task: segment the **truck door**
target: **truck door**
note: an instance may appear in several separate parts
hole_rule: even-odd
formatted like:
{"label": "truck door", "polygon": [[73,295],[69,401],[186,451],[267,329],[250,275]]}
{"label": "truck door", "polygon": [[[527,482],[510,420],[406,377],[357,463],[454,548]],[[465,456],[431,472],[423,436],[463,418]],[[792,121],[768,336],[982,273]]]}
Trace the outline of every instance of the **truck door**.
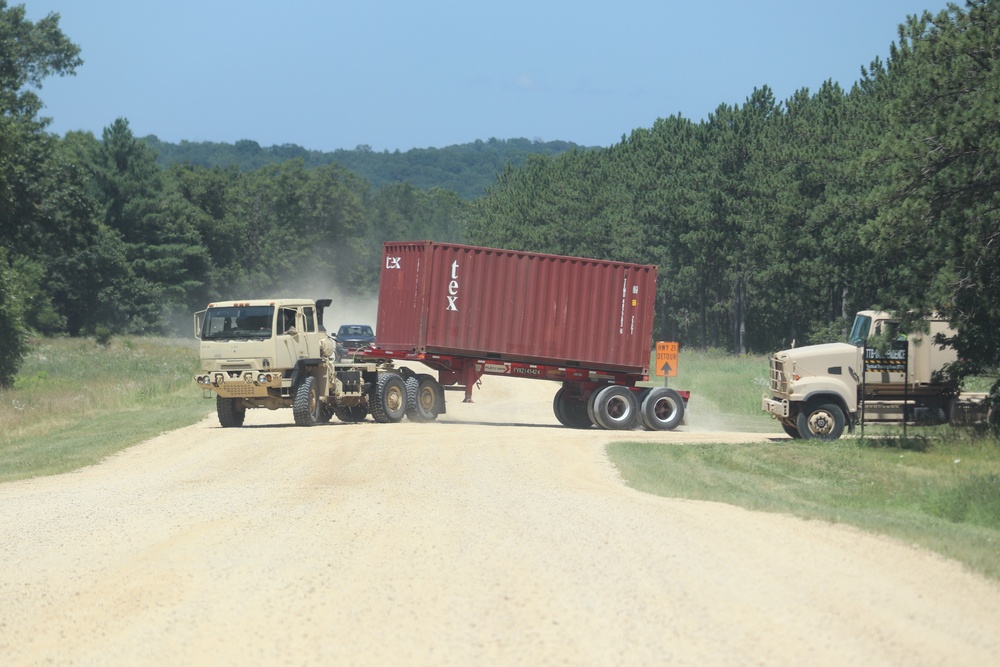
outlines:
{"label": "truck door", "polygon": [[284,307],[279,310],[277,325],[279,336],[293,361],[305,358],[318,358],[320,354],[318,338],[315,334],[315,318],[310,311],[310,317],[306,317],[303,307]]}

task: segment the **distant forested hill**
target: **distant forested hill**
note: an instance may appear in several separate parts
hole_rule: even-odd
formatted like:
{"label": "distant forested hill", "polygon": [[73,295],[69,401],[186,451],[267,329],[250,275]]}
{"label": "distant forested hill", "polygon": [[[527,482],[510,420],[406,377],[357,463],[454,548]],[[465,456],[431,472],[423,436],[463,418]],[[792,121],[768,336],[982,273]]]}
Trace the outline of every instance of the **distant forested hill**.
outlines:
{"label": "distant forested hill", "polygon": [[529,155],[553,156],[581,147],[571,142],[559,141],[542,142],[525,139],[495,139],[445,147],[377,152],[363,145],[351,150],[339,150],[328,152],[309,150],[294,144],[264,147],[251,140],[242,140],[233,144],[209,142],[183,142],[176,144],[160,141],[154,134],[143,139],[158,154],[157,163],[165,167],[178,162],[207,167],[237,167],[242,171],[251,171],[266,165],[279,164],[294,158],[301,158],[307,168],[337,164],[364,178],[377,187],[384,184],[405,182],[417,188],[426,190],[437,187],[453,191],[464,199],[474,199],[483,195],[486,188],[496,182],[497,175],[508,165],[521,168]]}

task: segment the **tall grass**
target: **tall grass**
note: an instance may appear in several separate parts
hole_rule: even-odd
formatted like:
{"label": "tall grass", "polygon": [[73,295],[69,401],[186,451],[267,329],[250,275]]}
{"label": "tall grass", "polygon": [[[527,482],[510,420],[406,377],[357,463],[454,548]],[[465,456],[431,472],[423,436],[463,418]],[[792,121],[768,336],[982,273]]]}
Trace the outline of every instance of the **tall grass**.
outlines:
{"label": "tall grass", "polygon": [[196,422],[214,409],[191,385],[199,364],[194,342],[153,338],[116,338],[101,346],[92,339],[34,339],[13,387],[0,391],[0,481],[60,473],[99,461],[109,455],[156,434]]}
{"label": "tall grass", "polygon": [[[890,535],[955,559],[974,570],[1000,580],[1000,441],[993,433],[967,428],[909,426],[905,438],[901,426],[866,427],[866,437],[853,436],[832,442],[792,440],[780,435],[763,434],[758,444],[651,445],[647,443],[624,442],[612,444],[607,451],[629,485],[643,491],[665,496],[725,502],[749,508],[853,525],[869,531]],[[695,402],[698,398],[723,412],[717,423],[743,424],[760,423],[747,412],[750,405],[760,411],[761,383],[755,378],[766,378],[767,360],[763,357],[721,357],[719,353],[682,352],[680,373],[674,386],[693,389],[687,423],[696,429],[701,417]]]}

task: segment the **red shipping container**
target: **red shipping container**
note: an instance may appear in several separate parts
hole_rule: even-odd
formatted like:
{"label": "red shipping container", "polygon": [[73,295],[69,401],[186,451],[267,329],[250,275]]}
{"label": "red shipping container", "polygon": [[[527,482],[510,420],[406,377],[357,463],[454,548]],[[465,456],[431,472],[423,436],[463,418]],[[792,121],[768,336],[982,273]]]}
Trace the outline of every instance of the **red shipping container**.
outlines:
{"label": "red shipping container", "polygon": [[451,355],[648,374],[650,358],[657,266],[422,241],[423,242],[385,242],[379,296],[376,345],[384,350]]}

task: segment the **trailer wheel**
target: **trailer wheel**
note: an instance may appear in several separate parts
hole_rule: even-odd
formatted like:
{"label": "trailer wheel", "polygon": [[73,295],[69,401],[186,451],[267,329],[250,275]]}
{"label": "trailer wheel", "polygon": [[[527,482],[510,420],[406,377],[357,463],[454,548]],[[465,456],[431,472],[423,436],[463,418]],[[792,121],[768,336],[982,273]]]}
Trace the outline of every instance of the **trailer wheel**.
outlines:
{"label": "trailer wheel", "polygon": [[311,426],[320,422],[322,406],[318,396],[318,391],[316,387],[316,377],[307,375],[298,386],[293,401],[293,415],[296,426]]}
{"label": "trailer wheel", "polygon": [[402,376],[396,373],[385,373],[379,376],[374,391],[374,399],[371,403],[371,413],[376,423],[398,423],[405,414],[407,407],[406,387]]}
{"label": "trailer wheel", "polygon": [[564,386],[557,391],[553,401],[553,411],[558,421],[563,425],[572,428],[583,429],[590,428],[593,424],[588,414],[587,408],[587,404],[582,401],[573,400],[566,397],[566,390]]}
{"label": "trailer wheel", "polygon": [[338,405],[334,409],[334,413],[340,421],[347,423],[356,423],[364,420],[368,413],[367,409],[363,405],[349,406]]}
{"label": "trailer wheel", "polygon": [[602,390],[608,387],[597,387],[587,398],[586,405],[588,418],[592,425],[598,428],[606,428],[598,419],[595,410],[596,399]]}
{"label": "trailer wheel", "polygon": [[684,418],[685,408],[682,397],[675,390],[665,387],[654,387],[646,394],[641,403],[640,414],[643,425],[649,430],[672,430],[678,426]]}
{"label": "trailer wheel", "polygon": [[805,439],[832,440],[838,439],[843,432],[845,425],[845,418],[844,413],[838,405],[831,403],[808,403],[797,417],[798,434]]}
{"label": "trailer wheel", "polygon": [[221,426],[225,428],[242,426],[244,422],[247,409],[243,406],[242,399],[236,398],[227,398],[217,395],[216,398],[218,418]]}
{"label": "trailer wheel", "polygon": [[437,381],[429,375],[423,374],[418,374],[409,377],[405,380],[407,404],[406,415],[411,421],[426,422],[435,420],[442,411],[443,394]]}
{"label": "trailer wheel", "polygon": [[610,430],[629,430],[635,428],[639,420],[639,406],[635,395],[626,387],[615,385],[610,385],[599,392],[594,401],[593,414],[600,426]]}

